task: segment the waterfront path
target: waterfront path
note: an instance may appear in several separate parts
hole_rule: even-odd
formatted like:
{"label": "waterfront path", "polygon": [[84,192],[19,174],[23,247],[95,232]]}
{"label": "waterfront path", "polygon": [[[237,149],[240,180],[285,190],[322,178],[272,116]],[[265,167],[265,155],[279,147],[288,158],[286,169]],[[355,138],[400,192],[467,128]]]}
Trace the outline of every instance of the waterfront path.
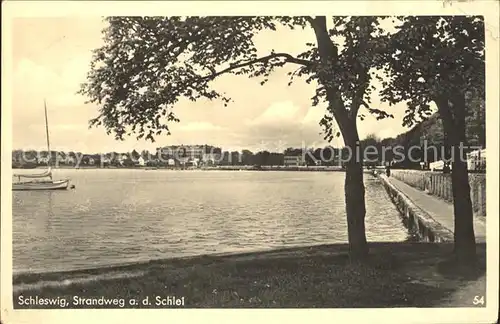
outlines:
{"label": "waterfront path", "polygon": [[[395,187],[410,199],[413,203],[426,212],[436,221],[451,231],[454,232],[454,218],[453,205],[447,202],[413,187],[393,177],[386,177],[385,175],[381,175],[391,183]],[[476,239],[477,242],[486,242],[486,230],[485,217],[478,216],[474,216],[474,227]]]}

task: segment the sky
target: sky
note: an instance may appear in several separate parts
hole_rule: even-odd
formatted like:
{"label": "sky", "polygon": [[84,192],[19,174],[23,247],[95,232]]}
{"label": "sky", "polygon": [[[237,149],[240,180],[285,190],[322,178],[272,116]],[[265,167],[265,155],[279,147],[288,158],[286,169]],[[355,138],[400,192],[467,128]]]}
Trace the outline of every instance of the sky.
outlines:
{"label": "sky", "polygon": [[[265,85],[261,86],[258,79],[249,79],[243,76],[224,75],[216,81],[216,88],[227,93],[235,100],[227,108],[219,101],[208,101],[190,102],[182,99],[173,109],[181,121],[170,126],[172,136],[162,135],[153,143],[131,137],[119,142],[102,127],[89,129],[88,121],[98,115],[98,107],[93,104],[85,104],[86,98],[76,93],[86,78],[92,56],[92,51],[103,44],[101,31],[106,26],[101,17],[46,17],[42,18],[15,18],[13,25],[13,79],[13,149],[46,150],[43,103],[46,98],[48,113],[51,149],[68,152],[77,151],[88,153],[123,152],[146,149],[153,150],[160,146],[175,144],[207,144],[221,147],[225,150],[257,150],[282,151],[288,147],[322,147],[329,144],[323,140],[322,127],[318,124],[325,111],[325,105],[312,107],[311,98],[314,94],[314,86],[306,84],[303,80],[297,79],[292,86],[288,86],[289,77],[285,73],[293,70],[293,66],[280,69],[273,73]],[[359,133],[361,138],[373,133],[381,138],[392,137],[407,130],[401,123],[406,108],[404,102],[393,107],[381,102],[376,94],[372,96],[372,107],[382,109],[394,115],[394,119],[377,120],[369,115],[364,121],[358,120]],[[261,53],[266,54],[273,49],[294,54],[301,53],[305,43],[314,41],[313,30],[291,31],[281,29],[275,32],[266,32],[257,36],[255,43]],[[342,139],[336,139],[330,145],[342,146]]]}

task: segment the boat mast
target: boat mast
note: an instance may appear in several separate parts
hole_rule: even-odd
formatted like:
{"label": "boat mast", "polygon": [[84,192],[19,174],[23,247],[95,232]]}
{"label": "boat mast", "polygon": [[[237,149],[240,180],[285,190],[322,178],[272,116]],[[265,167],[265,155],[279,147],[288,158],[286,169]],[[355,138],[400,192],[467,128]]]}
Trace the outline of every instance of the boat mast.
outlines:
{"label": "boat mast", "polygon": [[[48,123],[47,110],[46,101],[44,98],[45,121],[46,131],[46,136],[48,153],[49,157],[48,158],[48,167],[50,170],[51,160],[51,155],[49,137]],[[52,176],[50,173],[50,177],[52,180]]]}

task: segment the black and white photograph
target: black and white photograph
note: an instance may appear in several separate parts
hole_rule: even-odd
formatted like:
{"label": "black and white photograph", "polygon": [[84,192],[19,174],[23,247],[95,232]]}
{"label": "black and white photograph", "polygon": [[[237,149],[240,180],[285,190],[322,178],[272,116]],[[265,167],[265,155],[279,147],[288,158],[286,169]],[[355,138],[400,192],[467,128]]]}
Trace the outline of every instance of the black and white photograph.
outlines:
{"label": "black and white photograph", "polygon": [[254,320],[349,322],[364,317],[364,321],[408,323],[494,323],[498,316],[498,243],[499,3],[495,1],[297,1],[149,2],[9,1],[2,3],[2,263],[1,320],[2,324],[80,321],[86,312],[94,312],[90,321],[109,322],[115,315],[133,323],[157,313],[158,320],[185,321],[199,309],[218,309],[223,313],[200,313],[189,321],[243,321],[258,313]]}

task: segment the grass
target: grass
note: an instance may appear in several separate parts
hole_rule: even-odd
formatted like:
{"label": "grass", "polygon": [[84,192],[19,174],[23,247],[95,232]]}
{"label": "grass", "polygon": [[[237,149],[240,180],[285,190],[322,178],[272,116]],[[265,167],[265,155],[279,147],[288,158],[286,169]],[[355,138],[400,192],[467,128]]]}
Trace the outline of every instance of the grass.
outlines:
{"label": "grass", "polygon": [[[37,275],[33,273],[14,277],[14,308],[24,308],[16,303],[18,296],[60,297],[72,301],[73,296],[118,298],[142,300],[148,296],[153,305],[124,306],[130,308],[155,307],[155,296],[173,296],[186,298],[184,307],[193,308],[273,308],[319,307],[323,308],[356,307],[417,307],[472,306],[473,295],[485,295],[485,244],[478,245],[478,263],[467,270],[465,276],[462,268],[460,272],[450,257],[452,249],[451,244],[421,243],[371,243],[370,248],[371,258],[362,264],[351,264],[347,255],[347,245],[341,244],[288,249],[266,252],[219,256],[204,256],[164,260],[112,268]],[[459,294],[460,298],[453,297],[472,283],[481,291]],[[111,274],[129,275],[117,278]]]}

